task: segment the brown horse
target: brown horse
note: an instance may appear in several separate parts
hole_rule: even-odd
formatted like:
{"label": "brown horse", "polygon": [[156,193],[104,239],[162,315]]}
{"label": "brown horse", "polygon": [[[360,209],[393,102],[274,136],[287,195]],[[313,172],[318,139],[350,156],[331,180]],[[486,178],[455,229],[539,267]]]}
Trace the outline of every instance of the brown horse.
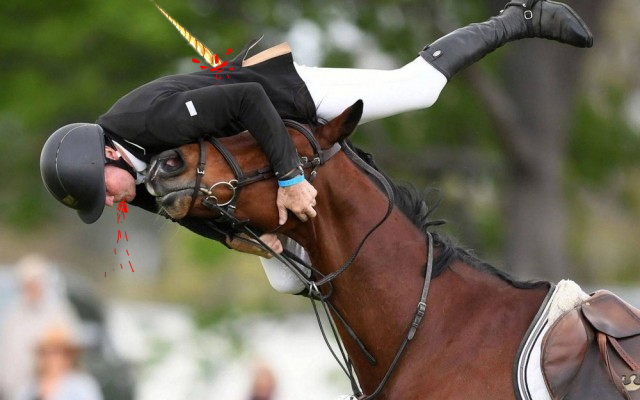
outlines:
{"label": "brown horse", "polygon": [[[551,286],[545,282],[518,282],[434,234],[426,234],[426,209],[408,191],[393,187],[397,206],[388,213],[390,193],[342,151],[335,152],[335,144],[347,139],[356,127],[362,113],[362,103],[358,102],[332,121],[315,129],[315,136],[326,157],[313,182],[317,190],[317,218],[305,223],[290,217],[286,225],[279,227],[276,200],[277,185],[267,172],[268,161],[248,133],[222,139],[215,146],[210,143],[192,144],[160,154],[153,162],[147,183],[166,213],[175,219],[190,215],[206,218],[219,217],[221,212],[232,211],[237,221],[245,220],[262,232],[278,231],[302,244],[310,256],[317,280],[335,273],[329,298],[332,315],[345,321],[338,329],[364,393],[371,394],[380,389],[378,399],[515,399],[512,371],[518,347]],[[423,323],[403,351],[398,350],[405,342],[425,287],[425,273],[432,276]],[[311,160],[319,154],[298,130],[289,129],[300,154]],[[220,206],[231,201],[232,208],[208,207],[205,202],[213,197]],[[238,170],[255,172],[238,186]],[[430,246],[433,250],[433,272],[427,260]],[[328,285],[322,285],[318,293],[329,294]],[[394,364],[385,386],[378,387]],[[306,166],[317,168],[318,162],[309,161]],[[193,176],[197,166],[205,175]],[[375,362],[366,356],[363,347],[375,358]]]}

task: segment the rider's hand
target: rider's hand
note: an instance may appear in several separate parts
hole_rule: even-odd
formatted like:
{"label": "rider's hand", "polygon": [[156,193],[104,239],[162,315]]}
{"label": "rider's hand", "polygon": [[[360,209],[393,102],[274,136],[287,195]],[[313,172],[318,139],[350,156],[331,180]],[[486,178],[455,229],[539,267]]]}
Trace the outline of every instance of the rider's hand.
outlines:
{"label": "rider's hand", "polygon": [[[227,238],[226,242],[228,246],[237,251],[260,256],[266,258],[272,258],[272,255],[261,247],[258,243],[251,239],[245,234],[234,235],[233,239]],[[276,234],[270,233],[260,235],[260,238],[263,242],[274,250],[278,254],[284,250],[281,242],[278,238]]]}
{"label": "rider's hand", "polygon": [[277,200],[277,204],[279,216],[279,224],[284,225],[287,220],[287,209],[292,211],[299,219],[305,222],[310,218],[314,218],[317,214],[314,208],[316,201],[317,190],[307,181],[305,180],[292,186],[282,187],[278,188]]}

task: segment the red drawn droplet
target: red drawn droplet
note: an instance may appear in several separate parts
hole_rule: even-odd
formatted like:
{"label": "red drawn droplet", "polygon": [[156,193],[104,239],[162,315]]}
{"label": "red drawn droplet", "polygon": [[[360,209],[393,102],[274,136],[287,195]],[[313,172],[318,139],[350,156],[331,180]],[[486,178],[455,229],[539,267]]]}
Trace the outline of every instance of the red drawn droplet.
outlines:
{"label": "red drawn droplet", "polygon": [[229,74],[227,74],[228,79],[229,78]]}
{"label": "red drawn droplet", "polygon": [[126,232],[125,230],[125,235],[126,241],[128,241],[128,237]]}
{"label": "red drawn droplet", "polygon": [[206,66],[201,66],[199,67],[203,70],[209,68]]}
{"label": "red drawn droplet", "polygon": [[192,62],[196,63],[200,63],[200,61],[194,58],[193,57]]}
{"label": "red drawn droplet", "polygon": [[123,267],[121,263],[120,264],[121,269],[123,269]]}
{"label": "red drawn droplet", "polygon": [[132,272],[135,272],[131,264],[131,261],[129,261],[129,262]]}
{"label": "red drawn droplet", "polygon": [[232,71],[235,69],[232,67],[231,67],[228,69]]}
{"label": "red drawn droplet", "polygon": [[214,61],[215,61],[214,64],[218,64],[219,62],[218,54],[215,54]]}
{"label": "red drawn droplet", "polygon": [[115,271],[115,269],[112,269],[112,271]]}
{"label": "red drawn droplet", "polygon": [[105,279],[106,277],[106,271],[105,273]]}
{"label": "red drawn droplet", "polygon": [[227,55],[230,54],[231,50],[230,47],[226,53]]}
{"label": "red drawn droplet", "polygon": [[117,256],[116,248],[114,248],[114,254],[116,254]]}
{"label": "red drawn droplet", "polygon": [[129,255],[128,250],[126,250],[127,255]]}

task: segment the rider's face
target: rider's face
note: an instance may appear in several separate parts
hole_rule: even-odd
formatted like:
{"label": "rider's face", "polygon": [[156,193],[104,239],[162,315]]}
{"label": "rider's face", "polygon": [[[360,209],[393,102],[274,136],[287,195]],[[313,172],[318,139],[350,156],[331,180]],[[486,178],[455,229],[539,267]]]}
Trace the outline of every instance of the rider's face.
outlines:
{"label": "rider's face", "polygon": [[[110,165],[105,165],[104,169],[106,192],[105,205],[110,206],[121,201],[123,197],[126,202],[132,201],[136,197],[135,181],[131,175],[126,171],[120,168]],[[118,154],[112,148],[106,148],[106,157],[114,160],[119,158]]]}

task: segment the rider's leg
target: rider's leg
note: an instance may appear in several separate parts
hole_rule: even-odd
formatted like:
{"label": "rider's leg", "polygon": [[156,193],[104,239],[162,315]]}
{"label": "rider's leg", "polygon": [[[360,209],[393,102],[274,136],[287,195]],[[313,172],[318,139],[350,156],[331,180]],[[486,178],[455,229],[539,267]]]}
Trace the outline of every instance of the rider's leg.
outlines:
{"label": "rider's leg", "polygon": [[591,47],[593,43],[593,38],[587,26],[577,14],[568,6],[562,3],[543,0],[521,0],[521,2],[509,2],[500,14],[482,23],[472,24],[457,30],[439,39],[424,49],[420,54],[423,58],[450,79],[456,73],[479,60],[487,54],[509,42],[525,38],[535,37],[548,39],[578,47]]}
{"label": "rider's leg", "polygon": [[359,98],[365,103],[361,123],[409,111],[430,107],[437,99],[446,82],[455,74],[508,42],[528,37],[545,38],[580,47],[591,47],[593,39],[586,25],[574,11],[564,4],[542,0],[523,0],[519,3],[513,2],[507,4],[503,12],[483,23],[472,24],[450,33],[423,49],[418,58],[401,68],[389,71],[349,69],[297,67],[298,73],[307,85],[317,108],[318,116],[328,120],[334,118]]}
{"label": "rider's leg", "polygon": [[[360,98],[365,103],[361,123],[404,112],[430,107],[437,99],[446,82],[455,74],[508,42],[528,37],[545,38],[580,47],[591,47],[592,36],[585,24],[573,10],[564,4],[542,0],[523,0],[519,3],[513,2],[507,4],[503,12],[485,22],[470,25],[459,29],[439,39],[424,49],[418,58],[401,68],[389,71],[327,68],[313,68],[295,65],[299,74],[307,85],[317,108],[318,116],[328,120],[334,118]],[[296,276],[279,262],[268,260],[264,268],[271,282],[280,292],[295,293],[303,289]]]}
{"label": "rider's leg", "polygon": [[296,64],[296,68],[300,76],[306,84],[317,108],[317,115],[327,120],[333,119],[358,99],[362,99],[364,103],[363,115],[360,123],[366,122],[414,110],[427,108],[434,104],[447,82],[446,76],[419,57],[402,68],[391,70],[358,69],[340,68],[322,68],[301,66]]}

